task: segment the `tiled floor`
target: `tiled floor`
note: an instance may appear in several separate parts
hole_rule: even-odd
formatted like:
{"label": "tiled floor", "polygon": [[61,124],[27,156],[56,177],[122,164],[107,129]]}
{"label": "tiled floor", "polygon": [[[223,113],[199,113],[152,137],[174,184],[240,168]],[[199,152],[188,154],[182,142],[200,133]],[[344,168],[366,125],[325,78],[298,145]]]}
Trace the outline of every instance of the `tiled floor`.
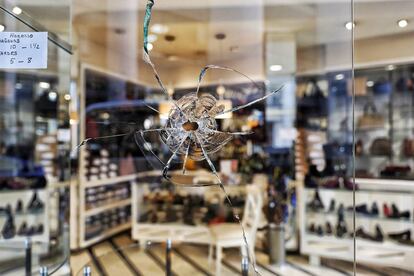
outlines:
{"label": "tiled floor", "polygon": [[[147,249],[140,248],[137,244],[132,241],[128,234],[122,234],[92,247],[72,254],[71,259],[72,275],[82,275],[82,268],[86,265],[90,266],[92,271],[92,276],[99,275],[108,276],[151,275],[165,275],[165,245],[159,244],[153,244]],[[301,256],[296,255],[287,257],[287,264],[282,268],[269,265],[267,255],[261,252],[256,252],[257,263],[260,274],[264,276],[270,275],[295,276],[319,275],[328,276],[352,275],[352,267],[349,263],[328,261],[324,263],[324,266],[318,267],[314,267],[309,265],[306,258]],[[174,276],[214,275],[214,267],[209,265],[207,259],[208,252],[206,247],[186,244],[173,244],[172,257],[172,271]],[[240,266],[240,256],[238,250],[225,251],[225,257],[223,258],[222,275],[224,276],[241,275]],[[359,267],[357,274],[359,276],[378,275],[410,275],[396,270],[390,269],[382,270],[373,268]]]}

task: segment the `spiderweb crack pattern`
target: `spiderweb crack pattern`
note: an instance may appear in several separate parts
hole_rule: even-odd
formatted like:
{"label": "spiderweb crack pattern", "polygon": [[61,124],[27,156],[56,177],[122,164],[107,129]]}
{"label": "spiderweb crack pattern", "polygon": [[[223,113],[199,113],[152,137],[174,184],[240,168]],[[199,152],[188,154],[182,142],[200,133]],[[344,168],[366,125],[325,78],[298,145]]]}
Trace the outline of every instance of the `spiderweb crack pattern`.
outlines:
{"label": "spiderweb crack pattern", "polygon": [[[159,128],[140,130],[132,128],[128,132],[120,134],[90,138],[86,139],[79,144],[78,149],[93,140],[124,136],[133,135],[136,143],[143,153],[147,161],[156,169],[161,171],[164,178],[175,184],[183,186],[205,186],[218,185],[232,209],[233,205],[212,161],[209,156],[219,151],[231,140],[238,135],[249,135],[253,132],[226,132],[218,130],[216,118],[221,115],[242,109],[257,103],[281,91],[284,86],[264,96],[243,105],[237,106],[226,110],[215,97],[209,94],[199,95],[200,85],[207,71],[213,69],[233,72],[245,77],[261,91],[261,87],[246,75],[232,68],[215,65],[207,65],[200,71],[196,91],[185,95],[175,102],[168,93],[149,54],[148,47],[148,31],[154,0],[148,0],[144,20],[144,44],[143,59],[152,69],[154,77],[164,93],[172,103],[172,107],[168,115],[168,119],[163,127]],[[182,175],[186,172],[185,166],[188,159],[199,161],[205,160],[208,164],[212,173],[217,180],[216,184],[196,184],[180,183],[172,179],[168,174],[172,161],[177,160],[183,160]],[[161,141],[167,146],[172,155],[164,163],[153,150],[150,142],[144,137],[148,133],[158,132]],[[249,246],[244,228],[238,215],[233,215],[241,228],[246,255],[256,274],[261,275],[257,269],[254,254],[254,247]],[[160,114],[157,109],[145,104],[150,109]],[[253,252],[249,252],[252,247]]]}

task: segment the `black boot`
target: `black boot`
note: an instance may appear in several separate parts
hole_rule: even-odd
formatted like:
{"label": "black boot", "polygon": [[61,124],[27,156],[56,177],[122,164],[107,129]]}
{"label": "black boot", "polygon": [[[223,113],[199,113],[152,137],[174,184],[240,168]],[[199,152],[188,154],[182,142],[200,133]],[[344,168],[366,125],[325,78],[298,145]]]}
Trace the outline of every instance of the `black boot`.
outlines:
{"label": "black boot", "polygon": [[8,211],[7,212],[7,218],[5,223],[3,227],[1,232],[4,239],[9,239],[14,237],[16,233],[16,227],[15,229],[14,219],[10,210]]}
{"label": "black boot", "polygon": [[375,236],[373,237],[373,241],[380,242],[382,242],[384,240],[384,236],[382,231],[379,225],[377,223],[376,228]]}
{"label": "black boot", "polygon": [[21,199],[20,198],[17,202],[16,208],[15,211],[16,213],[20,213],[23,212],[23,203]]}
{"label": "black boot", "polygon": [[376,202],[373,202],[373,203],[371,207],[371,212],[370,212],[372,216],[377,216],[379,215],[379,211],[378,206]]}
{"label": "black boot", "polygon": [[335,199],[331,199],[329,207],[329,211],[328,209],[329,212],[334,212],[335,210],[335,206],[336,204]]}
{"label": "black boot", "polygon": [[325,229],[327,230],[325,231],[327,235],[332,235],[333,231],[332,227],[330,223],[331,222],[326,222]]}

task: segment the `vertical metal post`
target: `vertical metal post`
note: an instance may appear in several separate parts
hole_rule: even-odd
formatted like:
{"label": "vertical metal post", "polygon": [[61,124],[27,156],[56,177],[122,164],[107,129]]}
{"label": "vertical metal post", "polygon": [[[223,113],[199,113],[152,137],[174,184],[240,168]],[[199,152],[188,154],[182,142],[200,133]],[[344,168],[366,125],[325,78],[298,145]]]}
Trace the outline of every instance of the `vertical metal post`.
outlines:
{"label": "vertical metal post", "polygon": [[249,268],[249,261],[248,257],[244,256],[243,255],[241,262],[241,275],[244,276],[248,276]]}
{"label": "vertical metal post", "polygon": [[85,266],[83,270],[83,276],[91,276],[91,268],[89,266]]}
{"label": "vertical metal post", "polygon": [[25,243],[25,274],[26,276],[30,276],[31,275],[32,267],[32,242],[30,238],[26,238]]}
{"label": "vertical metal post", "polygon": [[40,276],[48,276],[48,268],[45,266],[41,267],[40,268]]}
{"label": "vertical metal post", "polygon": [[170,276],[172,275],[171,262],[171,239],[167,239],[166,254],[166,276]]}

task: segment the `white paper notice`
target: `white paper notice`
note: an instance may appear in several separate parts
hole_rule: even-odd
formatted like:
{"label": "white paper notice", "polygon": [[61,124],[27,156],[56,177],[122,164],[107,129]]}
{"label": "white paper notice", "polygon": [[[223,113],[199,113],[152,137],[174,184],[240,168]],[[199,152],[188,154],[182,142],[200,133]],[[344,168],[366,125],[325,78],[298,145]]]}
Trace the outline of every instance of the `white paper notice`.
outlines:
{"label": "white paper notice", "polygon": [[47,68],[48,32],[0,32],[0,68],[39,69]]}

